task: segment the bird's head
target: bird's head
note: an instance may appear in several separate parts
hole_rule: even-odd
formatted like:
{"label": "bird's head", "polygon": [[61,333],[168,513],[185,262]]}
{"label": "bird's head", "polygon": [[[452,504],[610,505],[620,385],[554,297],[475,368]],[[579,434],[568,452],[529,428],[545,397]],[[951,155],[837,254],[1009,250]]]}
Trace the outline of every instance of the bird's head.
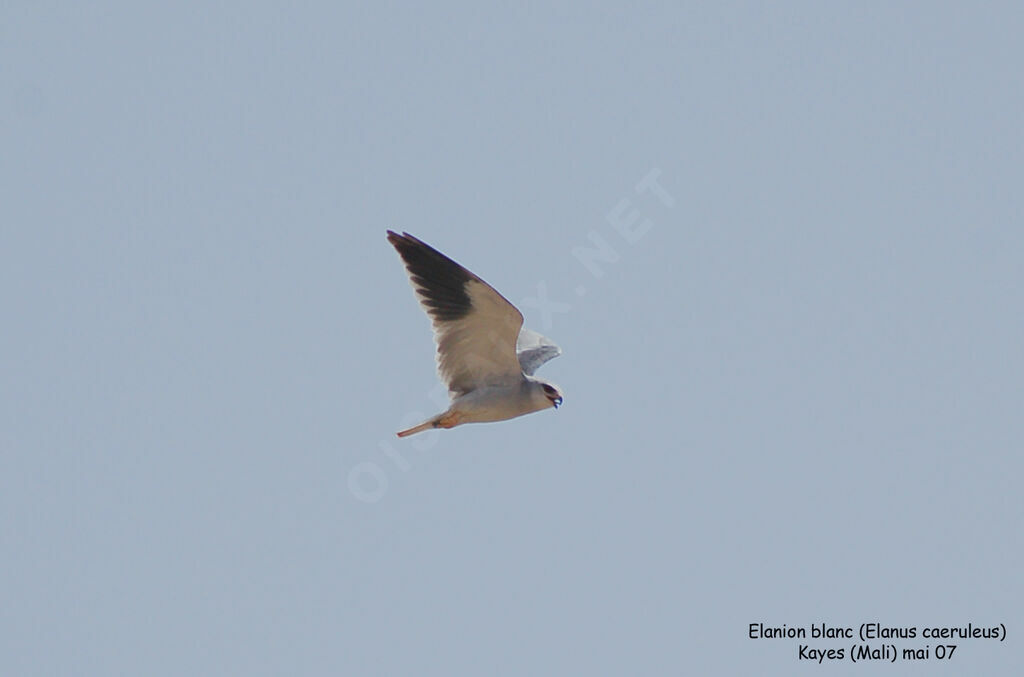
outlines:
{"label": "bird's head", "polygon": [[544,395],[553,407],[557,409],[562,403],[563,399],[559,388],[547,382],[539,381],[539,384]]}

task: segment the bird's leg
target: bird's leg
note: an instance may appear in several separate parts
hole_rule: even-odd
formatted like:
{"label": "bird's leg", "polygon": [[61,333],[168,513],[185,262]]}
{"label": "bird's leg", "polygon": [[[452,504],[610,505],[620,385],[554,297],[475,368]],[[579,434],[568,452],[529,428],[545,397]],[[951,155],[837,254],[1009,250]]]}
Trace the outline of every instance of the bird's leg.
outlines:
{"label": "bird's leg", "polygon": [[449,429],[461,424],[461,418],[457,412],[449,411],[440,416],[434,423],[432,427]]}

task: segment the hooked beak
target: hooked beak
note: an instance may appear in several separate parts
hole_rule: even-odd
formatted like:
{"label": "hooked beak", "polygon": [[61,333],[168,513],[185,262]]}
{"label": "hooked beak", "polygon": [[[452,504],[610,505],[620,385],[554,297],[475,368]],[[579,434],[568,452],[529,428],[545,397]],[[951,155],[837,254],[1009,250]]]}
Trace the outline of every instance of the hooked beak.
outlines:
{"label": "hooked beak", "polygon": [[563,398],[560,396],[551,399],[552,402],[555,409],[556,409],[562,404]]}

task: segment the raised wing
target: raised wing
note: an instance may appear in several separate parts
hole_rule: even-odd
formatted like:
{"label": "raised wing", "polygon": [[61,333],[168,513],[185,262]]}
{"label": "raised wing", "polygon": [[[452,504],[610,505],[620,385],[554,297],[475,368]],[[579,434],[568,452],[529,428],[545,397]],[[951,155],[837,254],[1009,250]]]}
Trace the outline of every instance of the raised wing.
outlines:
{"label": "raised wing", "polygon": [[539,367],[548,361],[562,354],[561,349],[552,341],[546,337],[536,332],[523,327],[517,340],[517,356],[523,372],[528,375],[533,375]]}
{"label": "raised wing", "polygon": [[523,322],[522,314],[486,282],[433,248],[407,233],[398,234],[388,230],[387,238],[402,258],[419,302],[432,321],[437,347],[438,374],[452,394],[460,394],[484,385],[511,384],[522,380],[522,369],[516,353],[516,341]]}

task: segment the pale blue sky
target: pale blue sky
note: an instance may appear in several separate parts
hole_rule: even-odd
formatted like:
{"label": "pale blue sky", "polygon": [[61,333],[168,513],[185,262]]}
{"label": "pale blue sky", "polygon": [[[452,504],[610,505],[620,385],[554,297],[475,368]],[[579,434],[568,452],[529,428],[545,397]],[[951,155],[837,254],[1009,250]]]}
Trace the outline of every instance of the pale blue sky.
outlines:
{"label": "pale blue sky", "polygon": [[[0,9],[0,371],[0,674],[263,675],[794,674],[798,642],[747,639],[747,624],[1008,625],[1007,643],[963,642],[952,661],[886,667],[887,674],[1006,674],[1021,661],[1022,583],[1023,293],[1024,14],[1015,3],[741,3],[521,6],[283,3],[6,2]],[[559,341],[565,354],[540,372],[564,388],[565,406],[512,421],[396,440],[394,430],[438,410],[429,330],[384,229],[409,230],[481,275],[525,311],[527,324]],[[597,277],[573,252],[597,239],[615,251]],[[609,221],[634,215],[642,236],[628,242]],[[636,187],[652,171],[670,199]],[[835,675],[866,669],[846,661],[821,669]]]}

